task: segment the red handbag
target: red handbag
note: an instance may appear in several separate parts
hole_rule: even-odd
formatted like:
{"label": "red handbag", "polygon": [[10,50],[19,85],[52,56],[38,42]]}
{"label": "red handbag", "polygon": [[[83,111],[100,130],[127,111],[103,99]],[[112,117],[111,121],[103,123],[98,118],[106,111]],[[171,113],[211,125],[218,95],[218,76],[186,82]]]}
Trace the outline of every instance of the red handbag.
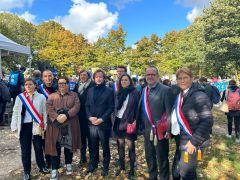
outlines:
{"label": "red handbag", "polygon": [[161,120],[157,121],[157,131],[159,140],[162,140],[164,138],[164,134],[167,130],[168,126],[167,121],[167,114],[165,113],[163,113]]}
{"label": "red handbag", "polygon": [[130,122],[127,126],[127,131],[126,129],[127,134],[135,134],[136,132],[136,123],[134,122],[131,124]]}

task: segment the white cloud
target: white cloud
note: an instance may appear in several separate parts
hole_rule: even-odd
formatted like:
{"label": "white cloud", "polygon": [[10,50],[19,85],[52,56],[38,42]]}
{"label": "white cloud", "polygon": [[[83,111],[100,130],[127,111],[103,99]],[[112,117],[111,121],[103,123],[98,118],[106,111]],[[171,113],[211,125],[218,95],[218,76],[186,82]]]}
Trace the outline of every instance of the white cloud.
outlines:
{"label": "white cloud", "polygon": [[188,12],[186,17],[188,21],[193,22],[197,16],[203,15],[202,14],[204,8],[209,6],[211,1],[213,0],[176,0],[176,3],[180,4],[187,7],[192,7],[193,9],[189,12]]}
{"label": "white cloud", "polygon": [[118,12],[114,13],[114,14],[108,11],[106,4],[102,2],[98,3],[90,3],[85,0],[72,0],[73,4],[68,13],[68,15],[55,17],[55,21],[59,22],[60,23],[67,29],[75,33],[82,33],[90,42],[94,42],[100,37],[106,34],[113,26],[117,24],[118,16]]}
{"label": "white cloud", "polygon": [[196,7],[194,7],[190,12],[189,11],[187,15],[187,19],[189,22],[193,22],[198,15],[199,17],[202,13],[202,10]]}
{"label": "white cloud", "polygon": [[110,1],[110,3],[117,7],[118,10],[120,10],[126,7],[127,4],[142,1],[140,0],[114,0]]}
{"label": "white cloud", "polygon": [[25,12],[21,15],[18,16],[24,19],[29,22],[34,23],[36,17],[37,16],[30,13],[27,11]]}
{"label": "white cloud", "polygon": [[21,8],[26,6],[29,7],[31,6],[34,0],[0,0],[0,10],[4,11],[9,10],[16,8]]}

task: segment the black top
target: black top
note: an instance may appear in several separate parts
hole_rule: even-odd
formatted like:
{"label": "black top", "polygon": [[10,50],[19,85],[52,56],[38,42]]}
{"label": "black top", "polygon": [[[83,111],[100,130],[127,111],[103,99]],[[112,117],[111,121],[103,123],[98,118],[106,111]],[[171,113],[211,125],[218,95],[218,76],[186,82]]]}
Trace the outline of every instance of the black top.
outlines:
{"label": "black top", "polygon": [[102,118],[103,121],[104,122],[97,126],[106,127],[111,127],[111,123],[110,116],[114,109],[114,94],[113,90],[105,86],[105,84],[100,86],[100,88],[96,85],[93,87],[88,90],[87,95],[86,105],[85,103],[87,118],[93,117]]}
{"label": "black top", "polygon": [[193,83],[191,88],[189,90],[184,96],[182,106],[182,112],[188,123],[193,134],[194,135],[190,138],[187,136],[186,133],[181,130],[180,137],[180,141],[184,143],[185,143],[190,139],[190,140],[193,145],[197,147],[202,145],[205,141],[209,139],[210,135],[210,132],[213,125],[213,118],[211,110],[211,103],[207,95],[199,85],[200,84]]}

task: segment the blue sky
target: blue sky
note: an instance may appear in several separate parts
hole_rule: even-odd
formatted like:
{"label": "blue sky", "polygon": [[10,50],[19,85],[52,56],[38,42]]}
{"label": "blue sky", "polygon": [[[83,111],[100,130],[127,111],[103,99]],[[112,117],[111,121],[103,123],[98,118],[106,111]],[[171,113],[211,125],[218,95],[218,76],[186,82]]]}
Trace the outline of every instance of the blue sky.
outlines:
{"label": "blue sky", "polygon": [[165,33],[175,30],[180,30],[190,25],[196,16],[201,15],[203,8],[209,5],[210,0],[104,0],[100,1],[96,0],[0,0],[0,11],[5,11],[16,14],[30,22],[37,24],[50,20],[55,20],[74,33],[83,33],[86,38],[91,42],[96,41],[98,37],[106,35],[111,29],[115,29],[120,23],[127,33],[127,45],[131,45],[144,36],[149,36],[154,33],[161,37],[163,37]]}

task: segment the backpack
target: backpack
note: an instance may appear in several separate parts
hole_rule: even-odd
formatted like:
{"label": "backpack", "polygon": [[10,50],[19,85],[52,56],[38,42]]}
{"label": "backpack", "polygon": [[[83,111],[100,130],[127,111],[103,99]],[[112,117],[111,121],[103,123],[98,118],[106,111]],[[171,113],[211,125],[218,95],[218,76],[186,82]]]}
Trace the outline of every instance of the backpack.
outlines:
{"label": "backpack", "polygon": [[13,86],[17,86],[19,77],[19,72],[13,72],[13,70],[10,74],[9,79],[9,84]]}
{"label": "backpack", "polygon": [[227,103],[229,110],[240,110],[240,103],[239,105],[240,99],[240,90],[239,88],[234,92],[233,92],[230,90],[228,91],[227,96]]}
{"label": "backpack", "polygon": [[210,86],[212,86],[211,101],[214,105],[215,104],[219,103],[219,102],[221,98],[220,92],[219,91],[217,87],[212,85]]}
{"label": "backpack", "polygon": [[42,83],[41,79],[35,79],[35,84],[36,82],[37,87],[42,84]]}

